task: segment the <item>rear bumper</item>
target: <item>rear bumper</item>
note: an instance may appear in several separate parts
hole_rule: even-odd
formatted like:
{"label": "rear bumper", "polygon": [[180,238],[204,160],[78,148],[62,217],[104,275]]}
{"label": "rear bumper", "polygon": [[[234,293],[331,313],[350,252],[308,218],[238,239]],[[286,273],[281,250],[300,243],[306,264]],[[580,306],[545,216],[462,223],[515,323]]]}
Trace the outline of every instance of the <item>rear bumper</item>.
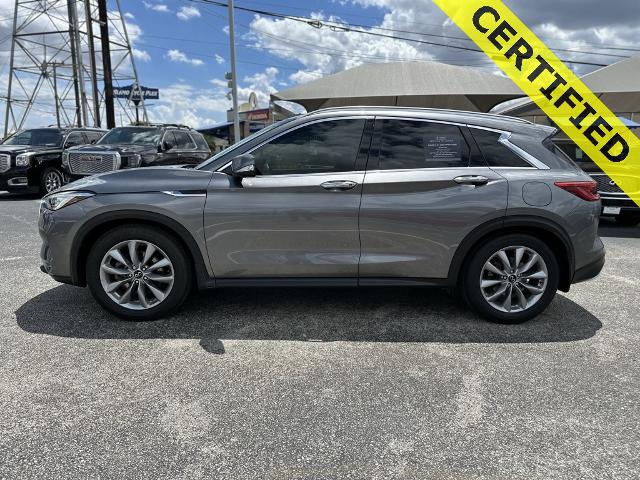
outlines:
{"label": "rear bumper", "polygon": [[605,262],[605,255],[604,250],[601,255],[591,262],[576,270],[572,282],[573,284],[582,282],[591,279],[595,277],[600,273],[604,266]]}

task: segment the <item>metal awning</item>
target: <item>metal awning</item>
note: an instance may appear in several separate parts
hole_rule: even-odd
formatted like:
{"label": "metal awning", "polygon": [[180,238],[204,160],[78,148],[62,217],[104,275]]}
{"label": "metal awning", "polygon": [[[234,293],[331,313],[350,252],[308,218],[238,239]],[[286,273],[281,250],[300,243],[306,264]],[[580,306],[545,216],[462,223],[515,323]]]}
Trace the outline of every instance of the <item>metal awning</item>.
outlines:
{"label": "metal awning", "polygon": [[303,106],[309,111],[327,107],[367,105],[372,106],[404,106],[442,108],[486,112],[496,105],[507,100],[523,97],[523,93],[510,79],[471,68],[432,62],[409,62],[367,64],[297,86],[271,95],[272,100],[283,100],[297,103]]}

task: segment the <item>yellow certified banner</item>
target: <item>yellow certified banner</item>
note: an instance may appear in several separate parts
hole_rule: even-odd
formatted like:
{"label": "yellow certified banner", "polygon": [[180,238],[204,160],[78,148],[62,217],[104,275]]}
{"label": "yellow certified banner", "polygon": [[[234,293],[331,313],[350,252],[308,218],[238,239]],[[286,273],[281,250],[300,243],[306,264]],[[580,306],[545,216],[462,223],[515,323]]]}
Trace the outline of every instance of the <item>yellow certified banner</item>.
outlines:
{"label": "yellow certified banner", "polygon": [[460,28],[543,110],[568,137],[572,140],[628,195],[640,206],[640,139],[624,125],[554,53],[500,0],[433,0],[452,20]]}

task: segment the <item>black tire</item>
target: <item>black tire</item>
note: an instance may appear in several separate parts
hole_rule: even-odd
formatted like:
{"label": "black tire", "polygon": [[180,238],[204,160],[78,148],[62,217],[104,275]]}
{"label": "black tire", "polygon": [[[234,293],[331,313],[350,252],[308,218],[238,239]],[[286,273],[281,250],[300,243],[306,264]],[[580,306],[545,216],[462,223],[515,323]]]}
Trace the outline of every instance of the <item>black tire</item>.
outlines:
{"label": "black tire", "polygon": [[[187,252],[179,240],[158,228],[140,225],[118,227],[106,233],[99,238],[92,247],[87,258],[86,271],[87,283],[92,294],[98,303],[108,311],[120,318],[132,321],[144,321],[157,319],[166,316],[177,309],[185,300],[190,293],[193,282],[193,269]],[[116,245],[127,240],[140,240],[149,242],[160,248],[172,264],[174,280],[170,291],[167,295],[159,304],[143,310],[135,310],[121,306],[107,294],[102,286],[100,275],[102,261],[106,253]]]}
{"label": "black tire", "polygon": [[60,170],[54,167],[46,167],[42,172],[40,176],[40,185],[39,187],[41,195],[45,195],[59,188],[65,184],[64,175]]}
{"label": "black tire", "polygon": [[[556,294],[559,281],[559,268],[557,258],[549,246],[544,242],[532,236],[523,234],[510,234],[490,240],[481,245],[470,253],[462,279],[463,296],[471,308],[486,319],[494,323],[511,324],[521,323],[531,319],[543,312],[548,306]],[[495,308],[484,298],[480,285],[480,280],[485,263],[497,252],[503,248],[512,246],[522,246],[532,250],[542,257],[547,269],[547,284],[544,292],[534,305],[524,310],[513,312],[504,312]]]}
{"label": "black tire", "polygon": [[637,226],[640,222],[640,213],[632,212],[634,213],[622,213],[616,217],[616,222],[623,226]]}

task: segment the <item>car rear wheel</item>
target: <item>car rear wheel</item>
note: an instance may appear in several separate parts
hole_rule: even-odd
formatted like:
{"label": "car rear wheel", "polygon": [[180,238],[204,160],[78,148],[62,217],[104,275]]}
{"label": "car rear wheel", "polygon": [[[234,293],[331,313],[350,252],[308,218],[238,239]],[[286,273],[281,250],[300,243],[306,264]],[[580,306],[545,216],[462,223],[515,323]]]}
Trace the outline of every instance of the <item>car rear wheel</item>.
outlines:
{"label": "car rear wheel", "polygon": [[64,176],[62,172],[58,169],[53,167],[49,167],[44,169],[41,175],[40,186],[40,191],[43,196],[63,186],[64,184]]}
{"label": "car rear wheel", "polygon": [[464,289],[465,297],[472,308],[488,320],[499,323],[521,323],[538,315],[547,308],[557,290],[559,278],[559,267],[554,253],[545,243],[533,236],[515,234],[503,236],[487,242],[473,253],[464,275]]}
{"label": "car rear wheel", "polygon": [[94,297],[104,308],[121,318],[128,320],[152,320],[167,315],[183,303],[191,289],[192,273],[191,265],[180,243],[171,236],[156,228],[144,226],[125,226],[114,229],[102,236],[93,246],[87,259],[87,282]]}

